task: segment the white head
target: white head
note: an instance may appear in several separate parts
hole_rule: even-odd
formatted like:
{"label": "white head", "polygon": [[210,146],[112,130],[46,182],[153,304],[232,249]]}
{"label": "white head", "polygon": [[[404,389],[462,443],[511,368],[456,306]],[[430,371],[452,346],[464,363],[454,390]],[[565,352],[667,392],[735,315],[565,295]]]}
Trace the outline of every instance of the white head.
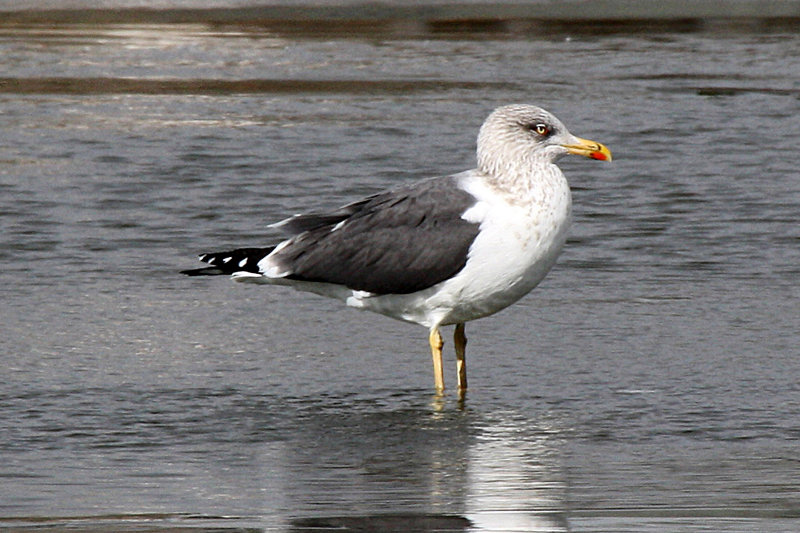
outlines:
{"label": "white head", "polygon": [[576,154],[595,159],[611,161],[611,153],[606,147],[599,143],[577,137],[571,134],[560,120],[542,108],[525,104],[514,104],[495,109],[484,122],[478,135],[477,152],[479,170],[502,181],[504,177],[527,175],[536,168],[552,164],[560,157],[567,154]]}

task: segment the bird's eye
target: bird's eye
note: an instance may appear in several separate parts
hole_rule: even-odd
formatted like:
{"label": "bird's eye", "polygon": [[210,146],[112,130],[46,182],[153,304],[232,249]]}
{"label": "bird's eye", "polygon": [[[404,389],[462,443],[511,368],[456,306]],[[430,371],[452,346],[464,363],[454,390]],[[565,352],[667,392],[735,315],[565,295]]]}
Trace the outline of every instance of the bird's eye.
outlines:
{"label": "bird's eye", "polygon": [[546,124],[540,123],[536,123],[532,128],[532,130],[536,133],[541,136],[545,136],[549,134],[550,130]]}

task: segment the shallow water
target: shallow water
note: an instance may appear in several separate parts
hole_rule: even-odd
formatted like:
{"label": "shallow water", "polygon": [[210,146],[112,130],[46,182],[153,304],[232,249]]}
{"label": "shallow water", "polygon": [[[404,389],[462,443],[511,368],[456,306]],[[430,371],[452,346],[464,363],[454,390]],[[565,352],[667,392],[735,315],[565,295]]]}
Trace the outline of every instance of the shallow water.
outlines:
{"label": "shallow water", "polygon": [[[471,33],[388,38],[365,30],[324,35],[197,25],[107,25],[86,27],[17,26],[0,28],[2,139],[0,143],[0,365],[0,529],[157,531],[190,528],[268,531],[380,530],[389,531],[794,531],[799,530],[800,346],[800,181],[794,157],[800,107],[800,37],[789,32]],[[493,106],[516,101],[535,102],[555,112],[575,134],[605,142],[616,156],[612,165],[570,158],[561,163],[574,189],[575,225],[561,260],[539,288],[511,309],[467,326],[471,388],[466,398],[433,396],[426,331],[307,294],[178,276],[201,251],[270,242],[275,236],[265,225],[295,212],[333,207],[400,182],[472,167],[476,129]],[[447,385],[455,382],[453,356],[447,352]]]}

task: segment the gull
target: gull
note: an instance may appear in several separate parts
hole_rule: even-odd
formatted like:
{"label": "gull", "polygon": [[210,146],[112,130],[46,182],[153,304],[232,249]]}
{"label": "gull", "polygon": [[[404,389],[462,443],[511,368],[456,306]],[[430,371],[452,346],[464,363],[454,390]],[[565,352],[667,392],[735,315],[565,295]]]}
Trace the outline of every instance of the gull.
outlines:
{"label": "gull", "polygon": [[571,220],[571,195],[567,180],[555,162],[563,155],[573,154],[611,162],[611,152],[602,144],[572,135],[560,120],[542,108],[524,103],[497,107],[482,124],[477,141],[477,168],[403,185],[363,198],[331,211],[295,215],[271,226],[286,233],[287,239],[273,245],[202,254],[198,258],[210,266],[182,271],[186,275],[231,275],[235,281],[280,285],[339,299],[354,308],[371,311],[428,328],[434,371],[434,386],[439,393],[445,390],[440,327],[453,325],[459,391],[467,389],[465,322],[494,314],[519,300],[537,286],[554,264],[566,240]]}

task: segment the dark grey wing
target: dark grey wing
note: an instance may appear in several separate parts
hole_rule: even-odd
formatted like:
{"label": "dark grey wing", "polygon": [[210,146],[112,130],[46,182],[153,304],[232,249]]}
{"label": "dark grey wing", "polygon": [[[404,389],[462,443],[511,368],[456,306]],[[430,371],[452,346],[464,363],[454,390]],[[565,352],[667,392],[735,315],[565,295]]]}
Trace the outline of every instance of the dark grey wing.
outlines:
{"label": "dark grey wing", "polygon": [[464,220],[462,216],[476,201],[474,197],[458,187],[453,176],[428,180],[382,193],[347,206],[354,212],[333,224],[320,226],[296,236],[270,257],[284,270],[289,272],[288,279],[339,284],[351,289],[380,294],[407,294],[427,288],[452,277],[465,266],[470,247],[479,231],[479,225]]}

